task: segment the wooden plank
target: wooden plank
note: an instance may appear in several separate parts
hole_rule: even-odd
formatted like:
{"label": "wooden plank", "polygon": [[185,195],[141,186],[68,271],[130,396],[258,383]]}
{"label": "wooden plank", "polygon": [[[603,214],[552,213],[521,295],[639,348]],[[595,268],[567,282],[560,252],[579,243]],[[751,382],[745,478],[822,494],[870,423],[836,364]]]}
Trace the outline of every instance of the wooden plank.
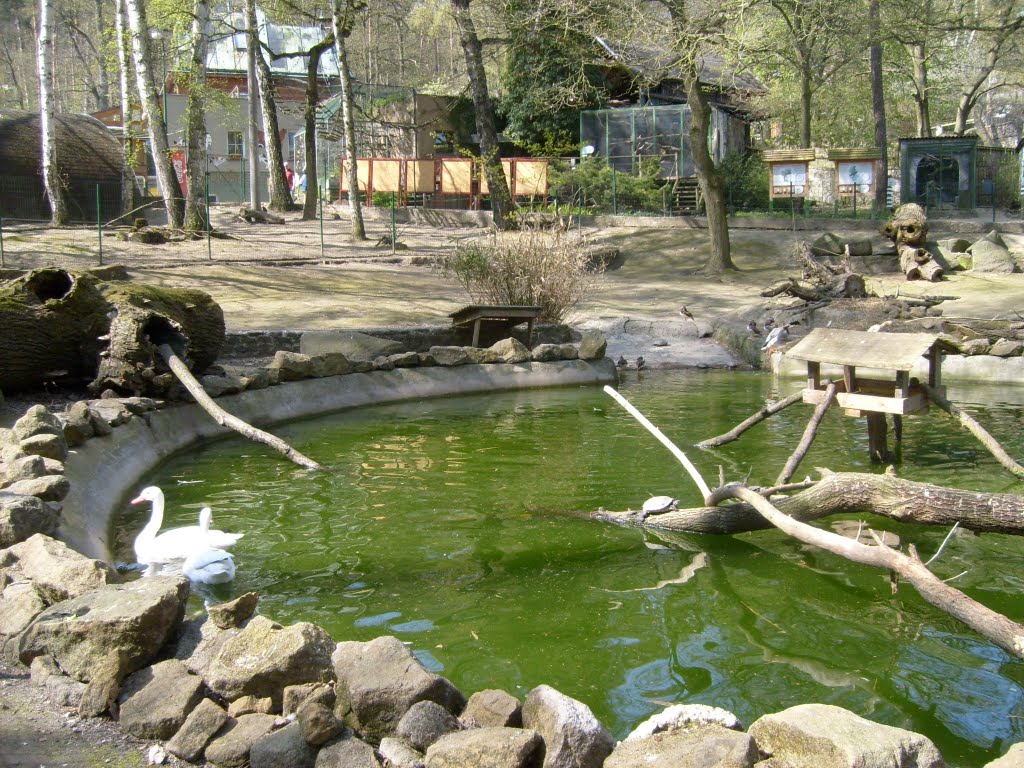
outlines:
{"label": "wooden plank", "polygon": [[514,325],[537,318],[541,311],[541,307],[528,305],[468,305],[449,315],[452,319],[453,324],[458,325],[467,324],[478,319],[505,320],[519,320]]}
{"label": "wooden plank", "polygon": [[847,366],[874,368],[886,370],[911,370],[920,357],[932,354],[935,360],[932,367],[936,367],[938,356],[935,350],[939,336],[931,334],[917,334],[875,333],[822,328],[815,328],[785,354],[794,359]]}

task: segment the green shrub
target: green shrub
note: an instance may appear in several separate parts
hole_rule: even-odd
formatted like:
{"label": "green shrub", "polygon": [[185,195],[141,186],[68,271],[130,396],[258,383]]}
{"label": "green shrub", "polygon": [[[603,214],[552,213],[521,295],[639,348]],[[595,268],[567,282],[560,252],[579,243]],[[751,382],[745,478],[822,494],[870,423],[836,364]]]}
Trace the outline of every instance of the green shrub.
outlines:
{"label": "green shrub", "polygon": [[390,208],[394,204],[395,198],[395,193],[387,192],[373,192],[372,197],[372,206],[377,207],[385,207]]}
{"label": "green shrub", "polygon": [[766,211],[769,207],[769,178],[767,166],[759,155],[745,155],[741,153],[730,153],[724,157],[717,167],[725,184],[726,203],[731,212],[740,211]]}
{"label": "green shrub", "polygon": [[524,229],[514,232],[495,232],[489,241],[476,241],[460,245],[453,253],[439,257],[436,263],[442,274],[459,282],[468,293],[473,303],[484,304],[535,305],[541,307],[540,321],[553,323],[564,322],[570,310],[589,293],[603,270],[603,265],[591,263],[586,241],[577,235],[559,230]]}
{"label": "green shrub", "polygon": [[616,171],[602,158],[590,157],[580,160],[574,167],[564,162],[552,162],[549,172],[549,196],[564,200],[574,200],[579,205],[592,211],[607,212],[615,211],[621,213],[663,211],[665,203],[664,181],[659,178],[660,164],[658,158],[648,157],[640,160],[636,174]]}

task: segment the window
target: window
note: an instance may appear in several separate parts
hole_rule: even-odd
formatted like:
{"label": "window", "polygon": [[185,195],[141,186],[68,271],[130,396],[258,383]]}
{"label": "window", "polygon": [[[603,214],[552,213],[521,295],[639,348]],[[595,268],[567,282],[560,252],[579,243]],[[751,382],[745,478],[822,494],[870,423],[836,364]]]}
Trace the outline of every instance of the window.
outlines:
{"label": "window", "polygon": [[243,153],[243,133],[240,131],[227,131],[227,154],[234,159],[238,159],[242,157]]}

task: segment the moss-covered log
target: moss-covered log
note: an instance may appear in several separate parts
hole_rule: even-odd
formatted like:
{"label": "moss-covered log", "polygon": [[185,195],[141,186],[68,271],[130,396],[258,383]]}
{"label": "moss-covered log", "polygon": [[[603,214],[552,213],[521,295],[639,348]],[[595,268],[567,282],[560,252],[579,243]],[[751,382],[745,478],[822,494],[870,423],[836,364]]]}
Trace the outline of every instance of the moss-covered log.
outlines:
{"label": "moss-covered log", "polygon": [[0,377],[0,390],[13,392],[35,389],[49,380],[58,379],[87,383],[95,391],[111,388],[123,394],[167,396],[174,380],[156,346],[167,342],[199,373],[216,360],[224,340],[223,312],[210,296],[200,291],[144,286],[122,281],[103,281],[93,275],[77,274],[58,269],[40,269],[0,285],[0,327],[2,331]]}

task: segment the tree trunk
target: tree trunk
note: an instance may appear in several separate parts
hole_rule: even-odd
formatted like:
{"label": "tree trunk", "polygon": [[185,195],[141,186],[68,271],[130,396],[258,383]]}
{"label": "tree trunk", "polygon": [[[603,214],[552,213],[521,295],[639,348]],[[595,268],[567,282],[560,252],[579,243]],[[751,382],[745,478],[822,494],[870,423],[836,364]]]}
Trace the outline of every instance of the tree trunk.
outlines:
{"label": "tree trunk", "polygon": [[800,128],[800,148],[812,148],[812,74],[810,70],[811,63],[802,55],[801,57],[799,73],[801,123]]}
{"label": "tree trunk", "polygon": [[477,132],[479,136],[481,161],[490,194],[494,225],[498,230],[512,229],[516,224],[512,218],[513,202],[501,162],[493,106],[489,95],[486,74],[483,63],[482,45],[476,32],[469,8],[470,0],[451,0],[452,11],[458,28],[466,65],[471,96],[473,101]]}
{"label": "tree trunk", "polygon": [[166,397],[173,383],[155,346],[170,339],[182,357],[187,356],[194,368],[201,371],[216,360],[224,339],[223,311],[207,294],[196,290],[151,287],[124,282],[104,282],[87,273],[77,274],[58,269],[39,269],[0,287],[0,327],[4,328],[4,365],[0,367],[0,390],[13,392],[34,388],[54,378],[91,382],[90,388],[98,392],[110,387],[120,392]]}
{"label": "tree trunk", "polygon": [[341,0],[335,0],[334,11],[332,16],[334,37],[339,60],[343,129],[345,149],[345,169],[350,208],[351,239],[355,241],[366,240],[361,203],[359,195],[357,150],[354,119],[354,100],[353,85],[348,64],[347,43],[354,21],[351,17],[357,9],[347,0],[343,11],[340,6]]}
{"label": "tree trunk", "polygon": [[[270,188],[270,209],[279,212],[289,211],[291,204],[291,196],[285,175],[272,73],[263,54],[262,47],[258,45],[255,52],[255,65],[263,117],[264,139],[269,168]],[[248,0],[246,4],[247,24],[256,27],[255,0]]]}
{"label": "tree trunk", "polygon": [[258,30],[254,17],[247,20],[247,83],[248,113],[247,130],[249,186],[249,198],[251,207],[258,210],[261,206],[260,166],[258,133],[260,124],[259,89],[256,73],[256,56],[259,45]]}
{"label": "tree trunk", "polygon": [[135,209],[135,184],[133,163],[134,159],[135,128],[134,113],[132,102],[131,78],[127,75],[131,68],[129,47],[130,43],[126,36],[124,0],[116,0],[115,15],[115,24],[117,48],[122,126],[122,143],[123,157],[122,180],[122,203],[121,214],[126,215]]}
{"label": "tree trunk", "polygon": [[41,130],[42,164],[44,183],[51,210],[51,223],[56,226],[61,226],[67,223],[70,217],[65,194],[65,183],[57,163],[57,152],[53,81],[53,49],[52,44],[53,22],[50,0],[40,0],[39,13],[38,64],[40,114]]}
{"label": "tree trunk", "polygon": [[206,194],[208,163],[207,132],[205,118],[206,92],[206,64],[209,35],[209,0],[194,0],[193,11],[191,66],[187,110],[187,137],[188,151],[187,168],[188,190],[183,228],[192,232],[204,231],[208,228]]}
{"label": "tree trunk", "polygon": [[[946,526],[959,522],[960,526],[974,531],[1024,535],[1024,497],[1012,494],[989,494],[944,487],[901,479],[891,475],[826,472],[821,480],[811,488],[777,502],[778,511],[805,522],[837,514],[876,514],[904,523]],[[729,535],[768,528],[769,524],[749,505],[740,503],[723,508],[711,506],[676,510],[646,517],[643,526],[680,532]],[[624,524],[637,524],[638,512],[609,513],[594,513],[596,518]]]}
{"label": "tree trunk", "polygon": [[108,69],[108,61],[106,55],[97,50],[107,33],[107,28],[103,14],[105,3],[101,0],[95,0],[94,8],[95,12],[95,25],[94,29],[96,44],[92,47],[96,51],[95,62],[98,72],[98,79],[97,110],[104,110],[111,106],[110,85],[110,75]]}
{"label": "tree trunk", "polygon": [[127,13],[132,39],[132,47],[137,79],[137,86],[148,130],[157,179],[167,212],[169,227],[181,228],[183,220],[184,202],[168,148],[166,123],[152,72],[152,59],[148,26],[142,0],[125,0]]}
{"label": "tree trunk", "polygon": [[912,80],[915,89],[914,98],[916,109],[917,133],[918,138],[927,138],[932,135],[929,111],[929,93],[927,64],[925,43],[913,43],[906,46],[912,62]]}
{"label": "tree trunk", "polygon": [[303,205],[302,220],[308,221],[317,219],[319,194],[317,158],[316,107],[319,101],[318,72],[320,59],[323,53],[335,44],[332,34],[309,49],[304,107],[304,172],[306,179],[306,189]]}
{"label": "tree trunk", "polygon": [[875,146],[882,153],[877,168],[878,174],[875,185],[875,201],[878,212],[887,208],[888,175],[887,132],[883,75],[883,66],[880,19],[880,0],[870,0],[869,9],[869,20],[871,32],[871,44],[869,48],[869,68],[870,72]]}

